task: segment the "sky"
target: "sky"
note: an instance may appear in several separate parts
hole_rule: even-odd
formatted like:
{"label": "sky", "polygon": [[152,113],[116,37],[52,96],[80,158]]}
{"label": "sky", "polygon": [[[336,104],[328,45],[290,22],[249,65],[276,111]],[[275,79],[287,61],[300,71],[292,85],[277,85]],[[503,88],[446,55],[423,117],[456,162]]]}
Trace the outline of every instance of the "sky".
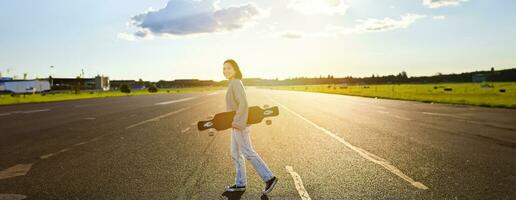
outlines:
{"label": "sky", "polygon": [[195,79],[223,80],[222,68],[224,60],[231,58],[238,62],[245,78],[267,78],[312,77],[331,74],[336,77],[351,76],[357,77],[396,74],[405,70],[409,76],[433,75],[437,73],[457,73],[479,70],[516,68],[516,1],[498,0],[253,0],[74,0],[0,0],[0,72],[2,76],[21,77],[27,72],[28,78],[59,77],[77,77],[83,70],[85,77],[92,77],[98,74],[108,76],[112,79],[142,79],[151,81],[196,78]]}

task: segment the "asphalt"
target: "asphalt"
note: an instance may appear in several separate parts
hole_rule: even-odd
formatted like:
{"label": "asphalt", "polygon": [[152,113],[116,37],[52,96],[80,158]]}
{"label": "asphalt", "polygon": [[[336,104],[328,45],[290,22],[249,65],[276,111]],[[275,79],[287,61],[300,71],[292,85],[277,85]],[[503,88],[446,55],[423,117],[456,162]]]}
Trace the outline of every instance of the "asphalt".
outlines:
{"label": "asphalt", "polygon": [[264,123],[251,126],[253,146],[280,181],[271,194],[264,196],[260,193],[264,185],[249,163],[247,163],[248,179],[247,192],[232,194],[224,193],[224,187],[234,182],[235,171],[230,156],[230,131],[217,132],[211,137],[207,131],[196,131],[196,122],[224,110],[224,91],[215,92],[133,96],[46,103],[0,106],[0,199],[260,199],[514,199],[516,195],[516,110],[378,99],[326,94],[268,90],[248,88],[249,105],[279,105],[280,115],[272,119],[272,126]]}

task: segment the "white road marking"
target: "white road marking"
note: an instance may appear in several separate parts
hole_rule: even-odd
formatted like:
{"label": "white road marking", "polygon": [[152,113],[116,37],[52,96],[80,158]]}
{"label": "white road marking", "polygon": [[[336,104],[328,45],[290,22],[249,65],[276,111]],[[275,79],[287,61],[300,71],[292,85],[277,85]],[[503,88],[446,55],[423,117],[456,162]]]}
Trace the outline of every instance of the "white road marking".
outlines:
{"label": "white road marking", "polygon": [[156,117],[134,124],[127,127],[126,128],[126,129],[130,129],[150,122],[157,121],[161,119],[177,113],[187,110],[193,107],[191,106],[183,108],[182,108],[178,110]]}
{"label": "white road marking", "polygon": [[400,116],[396,115],[394,115],[395,118],[404,120],[411,121],[412,119]]}
{"label": "white road marking", "polygon": [[175,103],[187,101],[197,98],[198,97],[189,97],[187,98],[186,98],[175,100],[163,102],[157,103],[154,105],[166,105]]}
{"label": "white road marking", "polygon": [[190,130],[190,127],[187,127],[187,128],[181,131],[181,133],[184,133]]}
{"label": "white road marking", "polygon": [[20,200],[28,198],[26,197],[28,196],[17,194],[0,194],[0,200]]}
{"label": "white road marking", "polygon": [[222,92],[214,92],[207,94],[207,96],[215,95],[220,93]]}
{"label": "white road marking", "polygon": [[48,154],[40,156],[40,159],[46,159],[51,157],[57,155],[56,153],[52,153]]}
{"label": "white road marking", "polygon": [[295,172],[291,166],[287,166],[285,167],[292,177],[294,181],[295,185],[296,188],[302,200],[311,200],[311,199],[308,193],[304,187],[302,180],[299,174]]}
{"label": "white road marking", "polygon": [[81,105],[76,105],[73,107],[78,108],[89,106],[89,104],[83,104]]}
{"label": "white road marking", "polygon": [[33,164],[31,163],[27,164],[18,164],[4,170],[0,171],[0,180],[18,176],[23,176],[27,174],[30,170]]}
{"label": "white road marking", "polygon": [[58,152],[60,153],[66,152],[72,149],[69,148],[66,148],[61,150]]}
{"label": "white road marking", "polygon": [[89,140],[88,141],[88,142],[92,142],[100,140],[103,136],[104,138],[103,134],[102,136],[100,136],[93,138]]}
{"label": "white road marking", "polygon": [[426,190],[429,188],[421,183],[416,181],[410,177],[406,175],[400,170],[394,166],[388,161],[365,150],[351,144],[342,138],[338,136],[330,131],[318,125],[304,117],[292,110],[278,102],[272,99],[271,100],[275,102],[286,110],[297,116],[321,131],[340,142],[350,149],[356,152],[361,156],[366,159],[383,167],[392,173],[398,176],[404,180],[408,182],[413,186],[419,189]]}
{"label": "white road marking", "polygon": [[52,109],[38,109],[40,110],[35,110],[21,111],[17,111],[14,113],[28,114],[32,113],[43,112],[49,111]]}
{"label": "white road marking", "polygon": [[81,143],[74,144],[74,146],[78,146],[83,145],[89,143],[87,142],[79,142]]}
{"label": "white road marking", "polygon": [[426,112],[422,112],[422,114],[428,115],[441,116],[450,117],[460,119],[465,119],[458,116],[452,114],[438,113]]}
{"label": "white road marking", "polygon": [[0,113],[0,116],[7,116],[13,114],[28,114],[32,113],[43,112],[49,111],[52,109],[40,109],[36,110],[32,110],[20,111],[16,111],[4,113]]}
{"label": "white road marking", "polygon": [[87,117],[83,119],[87,120],[95,120],[97,118],[93,117]]}
{"label": "white road marking", "polygon": [[62,149],[57,152],[44,155],[40,156],[40,159],[45,159],[58,155],[58,154],[66,152],[71,150],[71,148],[64,148],[66,149]]}

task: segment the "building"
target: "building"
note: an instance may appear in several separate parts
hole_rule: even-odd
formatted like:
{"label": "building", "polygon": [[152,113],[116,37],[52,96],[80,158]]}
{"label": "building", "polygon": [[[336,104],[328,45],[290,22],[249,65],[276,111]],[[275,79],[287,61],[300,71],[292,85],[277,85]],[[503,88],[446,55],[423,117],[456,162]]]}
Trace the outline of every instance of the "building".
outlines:
{"label": "building", "polygon": [[104,76],[98,76],[98,75],[94,78],[95,80],[95,88],[101,90],[106,91],[110,90],[110,82],[108,77]]}
{"label": "building", "polygon": [[24,80],[14,80],[11,78],[3,78],[1,79],[0,80],[0,92],[3,93],[13,93],[17,94],[22,93],[32,93],[49,91],[51,89],[49,81],[44,79]]}
{"label": "building", "polygon": [[49,80],[51,84],[51,89],[54,90],[72,90],[77,88],[81,90],[99,90],[106,91],[110,89],[110,82],[108,77],[104,76],[97,76],[93,78],[79,78],[81,77],[73,78],[57,78],[49,77]]}
{"label": "building", "polygon": [[483,74],[473,74],[472,78],[472,82],[483,82],[487,80],[487,75]]}

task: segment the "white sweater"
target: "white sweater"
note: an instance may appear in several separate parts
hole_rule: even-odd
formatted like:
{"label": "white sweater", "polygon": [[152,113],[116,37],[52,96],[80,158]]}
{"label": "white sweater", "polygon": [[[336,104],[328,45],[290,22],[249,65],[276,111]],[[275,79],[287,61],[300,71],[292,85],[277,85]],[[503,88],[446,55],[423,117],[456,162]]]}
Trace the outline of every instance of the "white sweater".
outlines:
{"label": "white sweater", "polygon": [[242,81],[239,79],[233,79],[229,81],[228,88],[226,94],[226,103],[227,111],[236,111],[233,121],[232,126],[235,128],[242,130],[246,128],[247,126],[248,110],[248,106],[245,89],[244,89]]}

